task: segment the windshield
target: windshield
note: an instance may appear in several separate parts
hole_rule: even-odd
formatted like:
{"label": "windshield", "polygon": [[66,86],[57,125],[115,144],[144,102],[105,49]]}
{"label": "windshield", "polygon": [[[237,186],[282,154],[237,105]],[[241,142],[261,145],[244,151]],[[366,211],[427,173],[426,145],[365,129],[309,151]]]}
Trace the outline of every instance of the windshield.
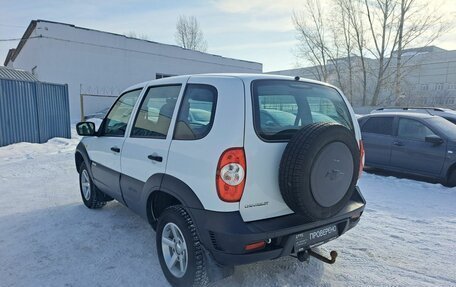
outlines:
{"label": "windshield", "polygon": [[353,128],[349,111],[342,97],[334,88],[328,87],[322,85],[288,80],[258,80],[253,82],[252,87],[252,91],[254,107],[254,123],[256,131],[261,138],[268,140],[287,140],[291,138],[297,130],[306,125],[319,122],[333,122],[341,124],[352,130]]}
{"label": "windshield", "polygon": [[456,140],[456,125],[447,120],[441,117],[433,117],[426,120],[432,123],[432,127],[438,130],[447,137],[452,140]]}

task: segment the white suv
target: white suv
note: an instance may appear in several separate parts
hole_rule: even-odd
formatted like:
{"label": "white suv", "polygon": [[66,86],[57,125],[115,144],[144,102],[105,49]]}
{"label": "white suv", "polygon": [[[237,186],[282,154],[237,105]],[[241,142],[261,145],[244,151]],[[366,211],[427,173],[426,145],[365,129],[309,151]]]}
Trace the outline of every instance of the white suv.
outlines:
{"label": "white suv", "polygon": [[165,276],[173,286],[205,285],[210,281],[229,275],[235,265],[292,255],[306,261],[310,255],[331,263],[336,259],[334,253],[331,261],[315,253],[311,248],[336,238],[357,224],[365,206],[365,202],[356,184],[363,165],[364,155],[359,127],[350,104],[338,89],[320,82],[280,76],[244,74],[210,74],[172,77],[139,84],[131,87],[121,94],[104,119],[97,132],[92,122],[82,122],[77,125],[78,134],[85,136],[77,148],[75,158],[80,181],[82,199],[87,208],[99,208],[114,198],[147,220],[156,231],[156,244],[160,262]]}

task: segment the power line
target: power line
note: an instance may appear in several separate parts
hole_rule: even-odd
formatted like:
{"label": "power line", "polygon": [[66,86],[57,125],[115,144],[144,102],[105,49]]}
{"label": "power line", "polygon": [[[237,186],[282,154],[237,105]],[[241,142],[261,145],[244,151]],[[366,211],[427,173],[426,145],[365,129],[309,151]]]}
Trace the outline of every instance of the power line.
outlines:
{"label": "power line", "polygon": [[40,38],[44,37],[40,35],[38,36],[34,36],[26,38],[16,38],[4,39],[0,39],[0,42],[17,41],[24,39],[24,40],[29,39],[38,38]]}

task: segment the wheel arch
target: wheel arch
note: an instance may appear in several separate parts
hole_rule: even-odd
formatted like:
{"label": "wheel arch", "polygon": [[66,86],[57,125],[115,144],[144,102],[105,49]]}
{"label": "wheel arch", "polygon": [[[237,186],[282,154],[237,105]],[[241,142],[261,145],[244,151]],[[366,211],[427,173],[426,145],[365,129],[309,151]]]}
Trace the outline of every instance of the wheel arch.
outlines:
{"label": "wheel arch", "polygon": [[161,173],[159,174],[155,174],[150,177],[144,185],[142,203],[143,201],[143,216],[150,224],[154,225],[160,215],[167,207],[179,204],[187,208],[204,209],[203,205],[194,192],[188,185],[179,179],[171,175]]}
{"label": "wheel arch", "polygon": [[78,172],[79,174],[80,170],[79,171],[82,162],[85,162],[86,164],[87,169],[91,177],[93,176],[91,168],[91,161],[89,157],[88,153],[85,146],[81,141],[77,146],[76,148],[75,155],[75,161],[76,169]]}

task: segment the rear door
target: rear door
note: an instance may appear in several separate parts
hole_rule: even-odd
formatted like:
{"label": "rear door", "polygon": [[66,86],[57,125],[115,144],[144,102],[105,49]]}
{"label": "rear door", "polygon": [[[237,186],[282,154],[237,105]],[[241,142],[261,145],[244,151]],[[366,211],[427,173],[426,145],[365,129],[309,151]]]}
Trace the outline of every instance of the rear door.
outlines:
{"label": "rear door", "polygon": [[393,139],[393,127],[394,117],[390,116],[386,116],[384,117],[370,117],[362,124],[361,129],[365,152],[365,164],[368,166],[387,166],[390,164],[391,156],[391,150]]}
{"label": "rear door", "polygon": [[443,166],[444,161],[446,154],[446,143],[436,145],[425,141],[425,137],[428,136],[437,135],[431,128],[427,126],[425,122],[419,121],[414,119],[399,117],[397,129],[397,136],[393,142],[391,157],[391,165],[394,167],[399,168],[405,171],[427,175],[439,175]]}
{"label": "rear door", "polygon": [[[243,146],[244,134],[244,88],[243,83],[240,79],[230,76],[223,77],[217,76],[196,75],[191,77],[188,81],[181,101],[173,138],[170,148],[166,174],[179,180],[189,186],[206,210],[221,211],[239,211],[239,202],[224,202],[219,198],[216,187],[216,172],[219,159],[223,152],[230,148]],[[183,193],[182,197],[188,196]]]}
{"label": "rear door", "polygon": [[245,139],[244,150],[245,148],[247,170],[245,188],[240,204],[240,212],[244,221],[251,221],[280,216],[293,213],[293,212],[284,201],[279,186],[279,168],[283,152],[289,140],[297,130],[308,124],[319,122],[335,122],[343,125],[357,133],[353,125],[353,119],[345,100],[334,88],[316,84],[297,81],[264,79],[246,83],[246,96]]}
{"label": "rear door", "polygon": [[125,93],[120,96],[110,110],[99,129],[97,137],[88,137],[85,143],[90,157],[92,161],[92,165],[93,179],[97,187],[119,201],[123,202],[119,184],[121,168],[120,158],[128,124],[130,120],[134,107],[143,88],[139,88]]}
{"label": "rear door", "polygon": [[176,105],[184,84],[184,79],[182,82],[148,87],[145,92],[138,109],[135,115],[129,135],[126,139],[124,145],[121,162],[122,166],[121,185],[123,196],[127,205],[134,210],[138,210],[144,184],[152,175],[159,173],[165,173],[168,155],[168,150],[171,142],[174,113],[176,109]]}

